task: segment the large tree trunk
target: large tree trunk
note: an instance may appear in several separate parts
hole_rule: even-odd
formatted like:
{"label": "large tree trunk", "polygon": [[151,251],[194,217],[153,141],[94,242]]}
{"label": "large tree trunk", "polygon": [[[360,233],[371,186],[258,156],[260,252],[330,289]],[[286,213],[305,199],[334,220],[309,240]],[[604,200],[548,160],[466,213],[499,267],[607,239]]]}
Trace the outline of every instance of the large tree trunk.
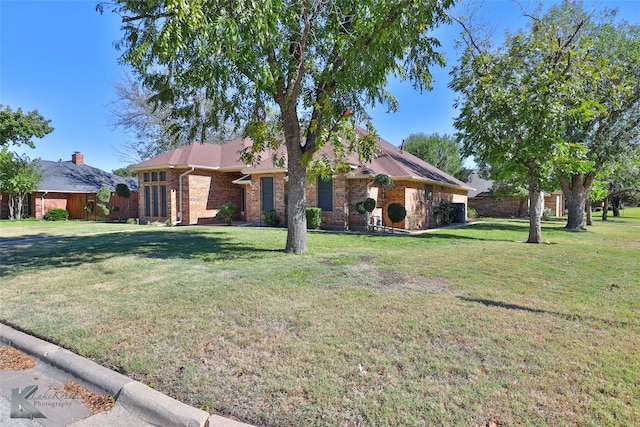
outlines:
{"label": "large tree trunk", "polygon": [[593,224],[592,214],[591,203],[589,199],[587,198],[585,202],[586,222],[587,226],[592,226]]}
{"label": "large tree trunk", "polygon": [[306,207],[306,166],[303,160],[302,148],[300,143],[301,139],[300,128],[295,109],[291,108],[283,114],[283,123],[285,138],[287,149],[289,182],[288,180],[288,204],[287,208],[288,218],[287,226],[288,228],[285,252],[297,254],[308,251],[307,238]]}
{"label": "large tree trunk", "polygon": [[614,217],[620,217],[621,200],[621,196],[613,196],[611,200],[612,208]]}
{"label": "large tree trunk", "polygon": [[568,212],[568,219],[565,228],[569,230],[578,231],[582,231],[586,230],[584,214],[584,210],[585,204],[588,199],[588,195],[595,177],[595,173],[589,173],[587,174],[576,174],[569,178],[565,177],[560,177],[560,183],[567,202]]}
{"label": "large tree trunk", "polygon": [[529,235],[527,243],[542,243],[541,228],[541,220],[543,208],[543,192],[539,189],[537,185],[530,183],[529,188],[529,218],[530,220]]}

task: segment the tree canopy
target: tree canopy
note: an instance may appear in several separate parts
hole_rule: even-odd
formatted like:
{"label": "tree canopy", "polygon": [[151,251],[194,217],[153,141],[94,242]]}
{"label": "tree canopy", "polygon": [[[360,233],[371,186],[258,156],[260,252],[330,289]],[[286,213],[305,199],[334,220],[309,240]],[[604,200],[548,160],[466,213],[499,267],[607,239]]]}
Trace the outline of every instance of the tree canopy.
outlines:
{"label": "tree canopy", "polygon": [[[567,227],[573,229],[583,228],[582,221],[586,195],[599,169],[616,151],[623,150],[637,134],[640,117],[640,90],[638,54],[638,30],[626,23],[615,24],[613,13],[605,12],[596,19],[577,2],[566,2],[551,8],[544,16],[534,15],[526,29],[507,35],[504,44],[495,48],[477,41],[471,32],[464,33],[467,45],[459,65],[454,68],[451,86],[462,95],[457,102],[461,112],[455,122],[466,153],[474,155],[481,167],[489,168],[497,179],[518,177],[527,184],[530,200],[530,229],[528,242],[541,243],[540,217],[542,190],[551,190],[558,180],[569,202],[569,219]],[[614,43],[611,49],[606,48],[607,43]]]}
{"label": "tree canopy", "polygon": [[[331,0],[234,1],[212,0],[141,2],[137,0],[118,0],[114,10],[123,16],[125,36],[117,46],[123,50],[122,60],[131,66],[154,95],[151,100],[159,105],[171,105],[175,115],[187,118],[198,116],[201,106],[198,96],[204,92],[207,103],[216,114],[208,117],[208,121],[215,129],[230,120],[238,126],[243,125],[244,134],[254,141],[253,147],[245,153],[245,159],[257,162],[264,149],[286,147],[288,176],[288,230],[286,252],[298,253],[307,251],[305,182],[309,164],[324,145],[331,144],[339,156],[356,151],[364,161],[372,158],[375,145],[375,133],[365,109],[371,105],[382,104],[395,111],[398,107],[397,101],[385,88],[389,74],[412,80],[417,89],[429,89],[431,80],[429,66],[445,63],[438,51],[439,43],[428,31],[447,20],[446,10],[454,0],[402,0],[391,2],[380,0]],[[355,138],[354,120],[366,123],[371,131],[369,138]]]}
{"label": "tree canopy", "polygon": [[32,140],[34,138],[41,138],[55,130],[48,125],[52,120],[47,120],[35,110],[25,114],[20,107],[14,112],[9,105],[4,108],[0,103],[0,146],[6,146],[10,144],[18,145],[23,144],[35,149],[35,145]]}
{"label": "tree canopy", "polygon": [[419,133],[409,135],[404,142],[404,149],[414,155],[464,182],[468,181],[471,170],[464,168],[464,160],[461,154],[460,145],[454,137],[446,134],[442,135],[436,133],[430,134]]}
{"label": "tree canopy", "polygon": [[42,178],[42,173],[36,160],[32,160],[25,156],[20,156],[14,153],[8,151],[6,147],[0,148],[0,191],[8,193],[9,219],[18,219],[22,217],[24,201],[28,194],[34,191]]}

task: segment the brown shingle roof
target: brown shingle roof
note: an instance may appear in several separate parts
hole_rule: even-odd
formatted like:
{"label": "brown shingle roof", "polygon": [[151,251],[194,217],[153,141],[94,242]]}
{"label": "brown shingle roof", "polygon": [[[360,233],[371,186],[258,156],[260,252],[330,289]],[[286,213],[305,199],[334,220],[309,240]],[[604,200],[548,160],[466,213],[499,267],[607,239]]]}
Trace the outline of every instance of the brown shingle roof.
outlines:
{"label": "brown shingle roof", "polygon": [[[203,144],[196,142],[176,149],[131,167],[134,170],[142,170],[172,167],[172,168],[191,167],[206,169],[232,170],[252,173],[269,170],[280,169],[272,162],[272,151],[262,153],[260,164],[253,166],[243,164],[240,160],[240,154],[241,150],[252,145],[252,140],[245,138],[236,138],[224,144]],[[352,155],[346,160],[355,168],[352,172],[356,175],[369,175],[386,174],[392,177],[444,184],[450,186],[471,189],[468,185],[405,151],[401,151],[399,148],[384,140],[379,138],[378,142],[380,147],[378,153],[371,163],[364,165],[360,164],[356,155]],[[357,127],[357,135],[362,136],[366,135],[366,130]],[[325,146],[323,150],[331,157],[329,153],[330,148]]]}

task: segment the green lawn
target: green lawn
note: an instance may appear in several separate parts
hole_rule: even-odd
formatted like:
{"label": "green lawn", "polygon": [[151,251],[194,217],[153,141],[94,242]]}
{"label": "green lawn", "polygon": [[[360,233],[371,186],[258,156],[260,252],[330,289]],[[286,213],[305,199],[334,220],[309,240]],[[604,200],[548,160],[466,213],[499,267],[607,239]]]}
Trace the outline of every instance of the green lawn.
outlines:
{"label": "green lawn", "polygon": [[[192,405],[261,425],[367,425],[446,425],[475,426],[495,419],[504,425],[551,426],[634,426],[640,415],[640,211],[637,207],[606,223],[597,219],[587,233],[564,232],[564,222],[543,222],[543,245],[526,245],[527,221],[483,220],[471,227],[442,230],[414,237],[310,232],[310,253],[298,257],[284,254],[286,230],[237,227],[134,227],[134,232],[51,239],[1,247],[0,320],[47,338]],[[0,222],[0,242],[29,232],[43,223],[22,223],[23,230],[11,223]],[[62,226],[35,234],[78,234]]]}

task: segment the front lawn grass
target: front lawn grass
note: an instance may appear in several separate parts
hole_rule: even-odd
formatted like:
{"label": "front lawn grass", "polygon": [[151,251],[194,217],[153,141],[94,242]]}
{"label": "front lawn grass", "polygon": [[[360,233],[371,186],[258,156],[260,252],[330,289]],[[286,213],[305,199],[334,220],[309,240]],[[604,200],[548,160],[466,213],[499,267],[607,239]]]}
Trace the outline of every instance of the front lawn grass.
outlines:
{"label": "front lawn grass", "polygon": [[286,230],[222,227],[146,228],[142,231],[42,241],[1,247],[0,320],[44,337],[132,377],[189,404],[260,425],[368,425],[449,425],[472,426],[497,421],[503,425],[572,426],[634,425],[640,417],[640,209],[626,209],[624,218],[605,223],[597,220],[587,233],[566,232],[561,222],[543,222],[543,245],[526,245],[527,221],[484,220],[471,227],[441,230],[414,237],[310,232],[308,253],[299,257],[283,254]]}

